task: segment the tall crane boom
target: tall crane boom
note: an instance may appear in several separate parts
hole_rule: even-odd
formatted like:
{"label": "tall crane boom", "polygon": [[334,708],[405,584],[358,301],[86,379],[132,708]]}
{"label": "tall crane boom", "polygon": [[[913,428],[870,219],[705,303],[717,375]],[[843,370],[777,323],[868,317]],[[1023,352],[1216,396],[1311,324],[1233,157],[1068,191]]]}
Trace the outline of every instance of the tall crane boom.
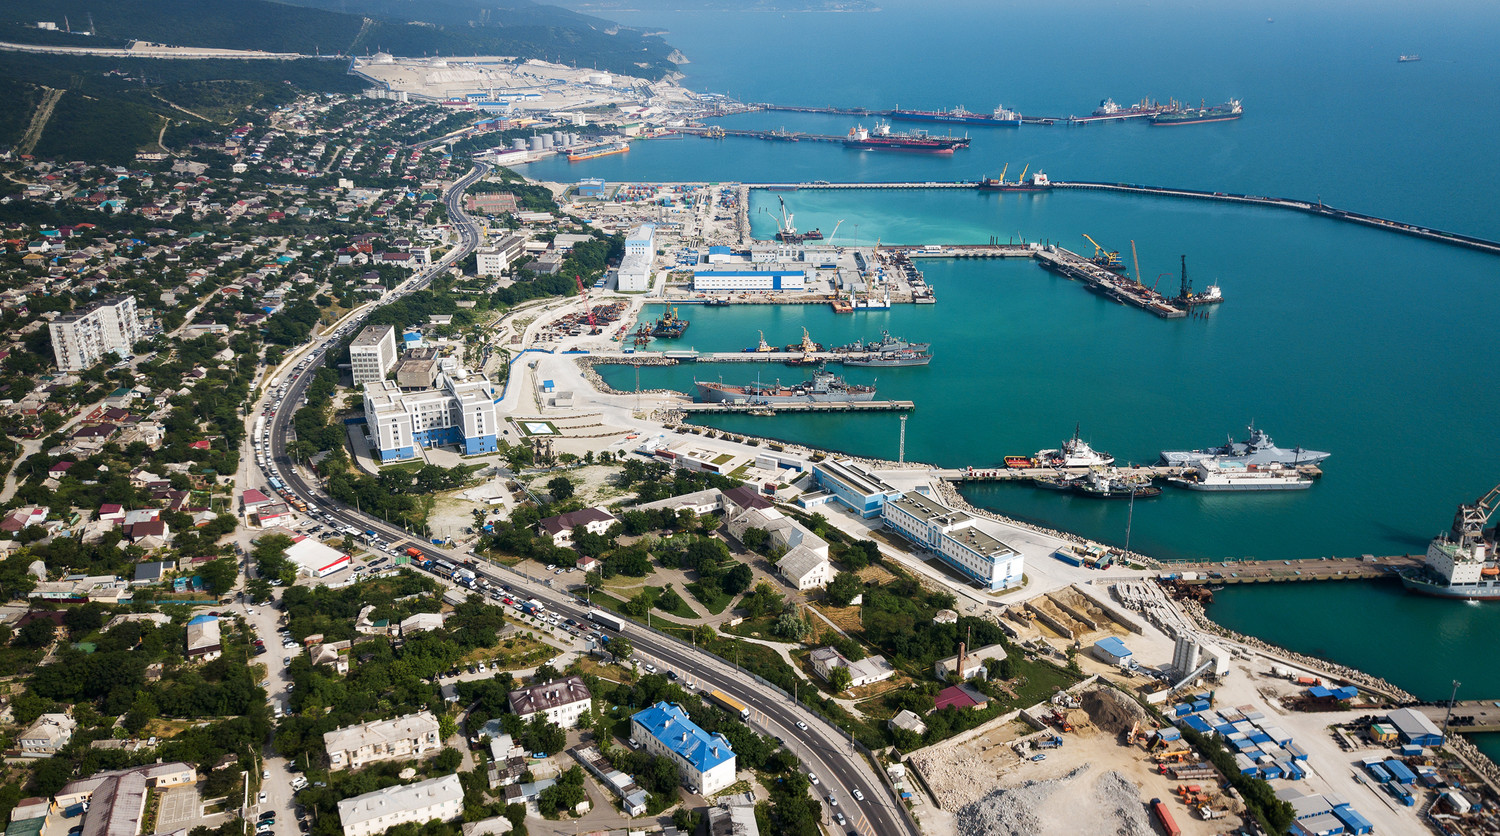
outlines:
{"label": "tall crane boom", "polygon": [[581,279],[581,275],[575,274],[575,282],[583,301],[587,319],[591,329],[591,333],[598,333],[598,329],[595,318],[586,289]]}

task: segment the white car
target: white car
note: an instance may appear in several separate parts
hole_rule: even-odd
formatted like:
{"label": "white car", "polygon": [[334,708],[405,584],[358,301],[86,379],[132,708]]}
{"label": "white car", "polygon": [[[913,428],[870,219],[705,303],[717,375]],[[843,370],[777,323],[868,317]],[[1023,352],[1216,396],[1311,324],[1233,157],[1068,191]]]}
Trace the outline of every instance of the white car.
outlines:
{"label": "white car", "polygon": [[653,674],[657,673],[657,668],[652,664],[648,663],[643,666],[645,670],[648,674]]}
{"label": "white car", "polygon": [[268,797],[266,793],[263,791],[258,794],[258,803],[263,805],[267,803]]}
{"label": "white car", "polygon": [[798,720],[795,725],[800,730],[807,731],[809,728],[805,722]]}
{"label": "white car", "polygon": [[808,773],[808,778],[811,784],[815,786],[819,784],[819,780],[815,773]]}
{"label": "white car", "polygon": [[855,788],[852,792],[854,798],[858,801],[864,801],[864,795],[859,788]]}

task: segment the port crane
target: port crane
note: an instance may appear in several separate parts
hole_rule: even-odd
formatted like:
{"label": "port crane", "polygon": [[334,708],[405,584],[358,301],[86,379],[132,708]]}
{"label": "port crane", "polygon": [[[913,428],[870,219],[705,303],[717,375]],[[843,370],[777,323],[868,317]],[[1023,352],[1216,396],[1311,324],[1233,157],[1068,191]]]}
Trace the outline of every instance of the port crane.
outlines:
{"label": "port crane", "polygon": [[1134,268],[1134,274],[1135,280],[1138,285],[1142,285],[1138,256],[1134,240],[1132,238],[1130,242]]}
{"label": "port crane", "polygon": [[1095,247],[1095,251],[1092,261],[1102,267],[1109,269],[1119,268],[1120,264],[1119,252],[1106,250],[1087,234],[1083,232],[1083,236]]}
{"label": "port crane", "polygon": [[601,333],[601,329],[598,327],[587,292],[580,275],[575,274],[575,282],[583,301],[588,323],[590,327],[590,335],[596,335]]}
{"label": "port crane", "polygon": [[1496,510],[1497,503],[1500,503],[1500,484],[1489,490],[1483,497],[1471,504],[1461,504],[1456,511],[1452,527],[1453,532],[1462,541],[1472,542],[1484,539],[1484,528]]}
{"label": "port crane", "polygon": [[833,232],[829,235],[827,240],[831,244],[833,240],[836,236],[840,225],[844,222],[843,219],[839,219],[836,223]]}

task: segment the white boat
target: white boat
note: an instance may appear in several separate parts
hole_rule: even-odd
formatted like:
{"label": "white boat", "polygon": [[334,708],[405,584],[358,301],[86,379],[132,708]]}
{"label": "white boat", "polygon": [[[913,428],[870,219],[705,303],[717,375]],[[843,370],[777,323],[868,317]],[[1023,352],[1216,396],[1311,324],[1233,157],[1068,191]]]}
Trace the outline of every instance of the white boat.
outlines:
{"label": "white boat", "polygon": [[1105,452],[1093,450],[1089,444],[1081,439],[1078,426],[1075,425],[1075,432],[1072,438],[1064,442],[1060,449],[1039,450],[1035,457],[1044,466],[1064,468],[1106,466],[1112,465],[1115,460],[1113,456]]}
{"label": "white boat", "polygon": [[1314,480],[1311,476],[1297,468],[1275,463],[1256,465],[1239,462],[1206,459],[1183,471],[1182,475],[1167,479],[1170,484],[1189,490],[1202,491],[1267,491],[1300,490],[1309,488]]}

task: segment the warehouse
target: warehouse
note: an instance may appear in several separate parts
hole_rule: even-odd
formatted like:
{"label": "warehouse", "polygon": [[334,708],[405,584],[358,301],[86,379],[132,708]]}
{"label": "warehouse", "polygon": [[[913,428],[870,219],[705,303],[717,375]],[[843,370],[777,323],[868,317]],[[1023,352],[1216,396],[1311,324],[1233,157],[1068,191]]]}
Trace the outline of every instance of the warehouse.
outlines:
{"label": "warehouse", "polygon": [[1444,736],[1441,730],[1436,727],[1430,719],[1420,712],[1410,708],[1403,708],[1392,712],[1387,716],[1390,724],[1395,726],[1403,742],[1420,746],[1443,746]]}
{"label": "warehouse", "polygon": [[805,287],[805,270],[702,270],[695,273],[693,281],[693,291],[698,292],[802,292]]}

